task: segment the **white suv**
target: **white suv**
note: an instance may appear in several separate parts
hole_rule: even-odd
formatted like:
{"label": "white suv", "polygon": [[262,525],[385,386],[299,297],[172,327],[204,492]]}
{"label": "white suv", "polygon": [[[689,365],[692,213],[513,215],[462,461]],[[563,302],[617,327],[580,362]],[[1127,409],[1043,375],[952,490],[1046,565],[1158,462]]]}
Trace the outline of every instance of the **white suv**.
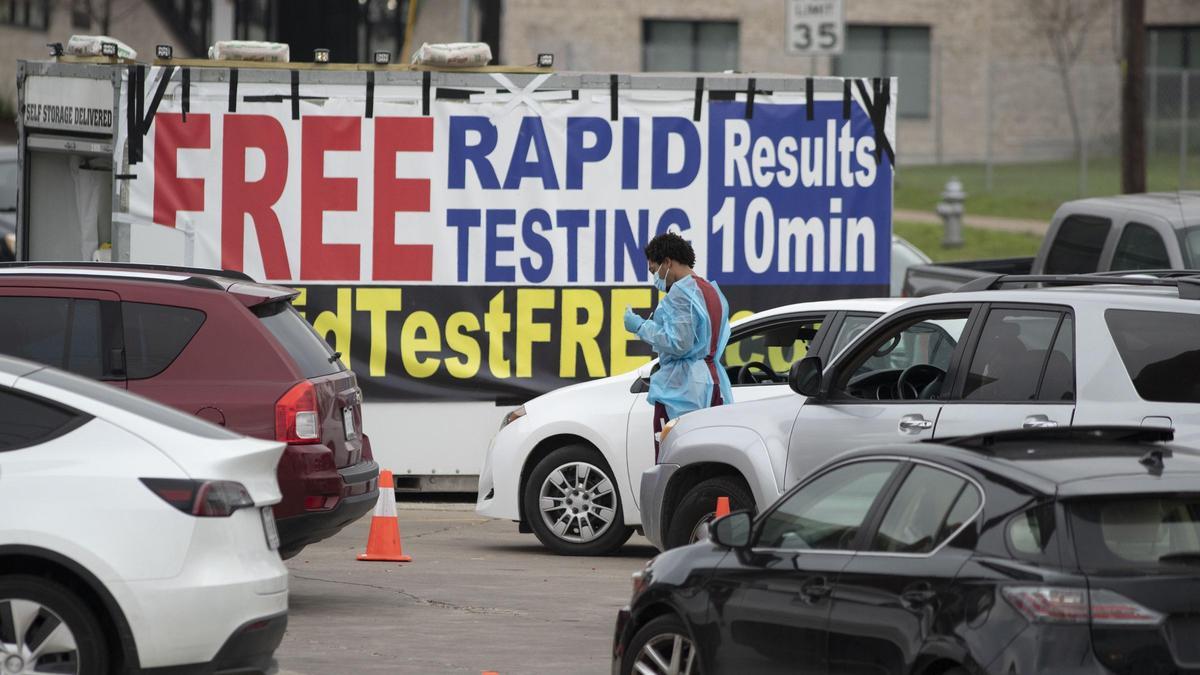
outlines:
{"label": "white suv", "polygon": [[[535,533],[543,545],[562,555],[601,555],[618,549],[641,522],[636,490],[642,471],[653,465],[652,405],[647,402],[648,379],[656,364],[652,362],[636,371],[566,387],[533,399],[507,416],[488,450],[480,476],[478,514],[520,522],[521,531]],[[829,357],[881,315],[906,302],[900,299],[848,299],[790,305],[736,318],[721,364],[729,374],[735,402],[750,401],[790,394],[786,377],[793,361],[811,353]]]}
{"label": "white suv", "polygon": [[[903,440],[941,439],[1006,429],[1110,424],[1172,427],[1180,445],[1200,443],[1200,276],[1169,272],[1160,275],[1118,276],[989,277],[967,285],[958,292],[920,298],[882,318],[837,357],[811,356],[797,363],[789,375],[794,395],[701,411],[682,417],[663,441],[659,461],[641,476],[640,499],[646,536],[662,549],[694,541],[713,509],[714,494],[752,495],[748,508],[770,504],[816,466],[848,449]],[[1002,285],[1040,283],[1051,287],[1002,290]]]}
{"label": "white suv", "polygon": [[275,470],[283,448],[281,443],[246,438],[178,411],[103,384],[22,360],[0,356],[0,673],[121,673],[162,668],[175,672],[263,671],[272,667],[272,655],[286,628],[287,572],[280,559],[271,505],[281,500]]}

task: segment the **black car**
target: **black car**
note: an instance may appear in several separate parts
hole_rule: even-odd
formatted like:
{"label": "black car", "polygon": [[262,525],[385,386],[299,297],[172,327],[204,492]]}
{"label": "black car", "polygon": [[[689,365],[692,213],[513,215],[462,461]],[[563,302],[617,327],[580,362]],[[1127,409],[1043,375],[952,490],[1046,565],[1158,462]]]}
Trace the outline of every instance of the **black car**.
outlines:
{"label": "black car", "polygon": [[855,450],[828,463],[755,518],[738,511],[712,523],[711,540],[662,553],[635,576],[632,602],[619,613],[614,644],[614,673],[752,673],[966,675],[1064,675],[1200,673],[1200,453],[1166,444],[1172,432],[1145,428],[1070,428],[1014,431],[958,439]]}

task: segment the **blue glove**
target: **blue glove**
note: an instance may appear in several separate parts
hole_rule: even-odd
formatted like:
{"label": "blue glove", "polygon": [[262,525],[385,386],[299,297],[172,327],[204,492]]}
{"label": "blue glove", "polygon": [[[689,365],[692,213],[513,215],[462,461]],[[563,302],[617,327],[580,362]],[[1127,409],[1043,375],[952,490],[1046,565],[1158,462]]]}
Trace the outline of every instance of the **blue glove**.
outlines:
{"label": "blue glove", "polygon": [[627,330],[635,334],[645,321],[645,319],[634,313],[631,307],[627,306],[624,315],[624,325]]}

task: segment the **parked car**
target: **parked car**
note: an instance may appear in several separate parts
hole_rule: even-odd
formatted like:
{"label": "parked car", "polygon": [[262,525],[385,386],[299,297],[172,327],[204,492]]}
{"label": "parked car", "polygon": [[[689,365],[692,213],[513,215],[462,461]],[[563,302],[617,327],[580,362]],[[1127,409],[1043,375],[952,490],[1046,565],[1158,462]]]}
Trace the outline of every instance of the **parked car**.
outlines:
{"label": "parked car", "polygon": [[[533,399],[507,416],[489,448],[481,471],[476,511],[481,515],[518,521],[522,532],[533,532],[546,547],[559,554],[598,555],[618,550],[641,522],[636,489],[641,472],[655,463],[651,405],[646,402],[649,378],[656,365],[652,362],[633,372],[566,387]],[[901,305],[900,299],[854,299],[796,304],[761,312],[734,323],[722,363],[732,382],[735,401],[752,401],[789,393],[785,383],[791,363],[807,354],[831,355],[883,313]],[[565,506],[565,498],[577,495],[587,508],[578,513]]]}
{"label": "parked car", "polygon": [[[794,395],[699,411],[685,416],[665,431],[658,462],[641,476],[640,501],[645,536],[662,549],[692,542],[718,495],[729,495],[742,509],[769,504],[820,463],[848,448],[903,439],[948,438],[1000,428],[1032,428],[1110,423],[1172,427],[1184,443],[1200,445],[1200,379],[1182,375],[1200,370],[1200,301],[1200,277],[1176,277],[1071,276],[1065,277],[992,277],[958,292],[915,300],[880,320],[838,356],[813,355],[799,362],[790,375]],[[1051,288],[1004,290],[1003,285],[1056,284]]]}
{"label": "parked car", "polygon": [[257,283],[242,273],[122,264],[28,263],[0,266],[0,352],[55,366],[142,395],[249,436],[278,440],[287,444],[277,470],[283,499],[275,508],[284,559],[293,556],[307,544],[327,538],[371,509],[378,499],[378,466],[373,462],[369,438],[362,432],[361,393],[355,376],[291,305],[296,290]]}
{"label": "parked car", "polygon": [[919,297],[954,290],[966,282],[997,274],[1081,274],[1110,271],[1184,269],[1200,268],[1200,192],[1171,192],[1090,198],[1066,202],[1056,211],[1038,253],[1033,258],[1013,258],[916,265],[909,267],[902,292],[907,297]]}
{"label": "parked car", "polygon": [[927,265],[932,262],[928,255],[900,236],[893,235],[890,270],[890,297],[902,297],[907,272],[910,267],[917,265]]}
{"label": "parked car", "polygon": [[268,668],[287,624],[287,571],[280,559],[272,508],[281,498],[274,471],[284,446],[279,442],[247,438],[125,391],[25,360],[0,356],[0,673],[251,672]]}
{"label": "parked car", "polygon": [[713,523],[711,540],[661,554],[635,575],[632,602],[618,614],[613,658],[615,673],[786,673],[990,675],[1121,675],[1192,672],[1200,644],[1195,611],[1200,592],[1200,456],[1193,450],[1158,443],[1171,433],[1154,428],[1072,428],[1009,431],[931,443],[895,444],[854,451],[826,464],[753,519],[748,511],[735,512]]}

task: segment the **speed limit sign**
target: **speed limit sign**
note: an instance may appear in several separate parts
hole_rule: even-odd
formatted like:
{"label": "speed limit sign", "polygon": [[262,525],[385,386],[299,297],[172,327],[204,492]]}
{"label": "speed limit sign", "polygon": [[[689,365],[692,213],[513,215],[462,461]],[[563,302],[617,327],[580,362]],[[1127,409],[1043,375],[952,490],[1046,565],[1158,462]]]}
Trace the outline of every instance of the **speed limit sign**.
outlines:
{"label": "speed limit sign", "polygon": [[786,49],[788,53],[802,55],[839,54],[843,52],[845,36],[843,6],[843,0],[785,0],[787,4],[787,42]]}

